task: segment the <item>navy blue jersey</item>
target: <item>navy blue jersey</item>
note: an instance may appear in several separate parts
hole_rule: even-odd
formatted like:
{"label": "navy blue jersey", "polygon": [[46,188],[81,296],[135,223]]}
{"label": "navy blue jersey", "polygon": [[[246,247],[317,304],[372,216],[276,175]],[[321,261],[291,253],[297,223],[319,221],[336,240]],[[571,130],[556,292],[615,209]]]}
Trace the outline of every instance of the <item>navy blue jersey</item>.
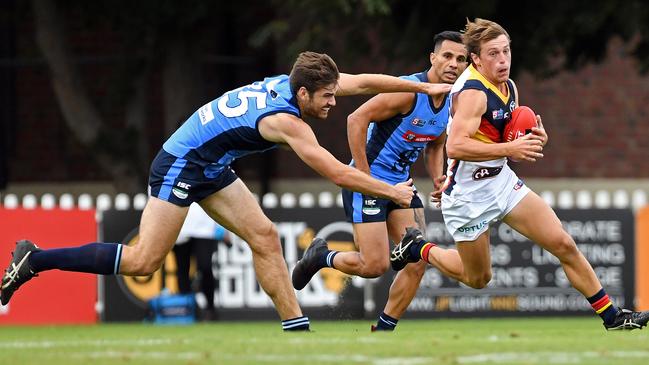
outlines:
{"label": "navy blue jersey", "polygon": [[176,157],[181,158],[201,166],[205,177],[212,178],[217,176],[237,158],[256,152],[262,152],[276,147],[275,143],[263,139],[258,130],[258,123],[263,117],[278,113],[288,113],[300,117],[300,112],[290,87],[288,75],[279,75],[227,92],[218,98],[206,104],[189,117],[185,122],[163,145],[164,151]]}
{"label": "navy blue jersey", "polygon": [[[396,115],[387,120],[373,123],[369,126],[366,153],[372,176],[380,180],[393,184],[407,180],[409,176],[410,166],[415,162],[427,143],[436,139],[445,131],[449,116],[449,100],[446,96],[440,108],[435,108],[432,97],[425,94],[417,93],[412,108],[408,113]],[[415,74],[401,77],[406,79],[418,82],[428,82],[426,71]]]}

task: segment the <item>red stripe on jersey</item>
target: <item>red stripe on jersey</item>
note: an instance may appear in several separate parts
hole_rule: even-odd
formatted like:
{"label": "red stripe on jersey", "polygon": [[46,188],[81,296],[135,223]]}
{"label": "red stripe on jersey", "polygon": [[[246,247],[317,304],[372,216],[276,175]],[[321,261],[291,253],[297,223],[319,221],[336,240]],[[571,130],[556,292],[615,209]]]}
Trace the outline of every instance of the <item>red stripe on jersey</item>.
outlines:
{"label": "red stripe on jersey", "polygon": [[481,118],[481,122],[480,126],[478,130],[485,136],[495,143],[499,143],[502,142],[502,138],[501,133],[494,125],[485,118]]}
{"label": "red stripe on jersey", "polygon": [[403,139],[408,142],[429,142],[434,140],[437,139],[437,136],[431,135],[425,135],[416,133],[412,131],[408,130],[402,136]]}

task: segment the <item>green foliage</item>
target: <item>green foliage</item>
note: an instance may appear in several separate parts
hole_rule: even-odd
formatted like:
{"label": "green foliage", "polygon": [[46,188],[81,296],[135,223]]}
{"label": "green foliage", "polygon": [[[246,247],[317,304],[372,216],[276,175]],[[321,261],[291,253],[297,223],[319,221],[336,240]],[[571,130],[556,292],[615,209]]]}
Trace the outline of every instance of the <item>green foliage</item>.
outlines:
{"label": "green foliage", "polygon": [[259,45],[271,40],[281,46],[280,55],[285,59],[291,59],[298,51],[306,49],[322,50],[338,55],[337,59],[352,60],[378,53],[390,63],[399,63],[409,59],[419,59],[430,50],[433,34],[443,30],[462,30],[467,19],[478,17],[494,20],[506,28],[512,37],[513,51],[513,71],[525,69],[540,75],[546,75],[564,69],[577,69],[588,63],[601,61],[605,55],[608,41],[615,36],[633,44],[632,54],[637,57],[643,70],[649,67],[649,8],[641,0],[619,1],[598,0],[586,1],[532,1],[492,0],[459,2],[448,0],[429,1],[425,0],[400,1],[396,0],[359,1],[349,0],[327,1],[276,1],[271,2],[276,10],[276,16],[260,27],[251,40],[252,45]]}

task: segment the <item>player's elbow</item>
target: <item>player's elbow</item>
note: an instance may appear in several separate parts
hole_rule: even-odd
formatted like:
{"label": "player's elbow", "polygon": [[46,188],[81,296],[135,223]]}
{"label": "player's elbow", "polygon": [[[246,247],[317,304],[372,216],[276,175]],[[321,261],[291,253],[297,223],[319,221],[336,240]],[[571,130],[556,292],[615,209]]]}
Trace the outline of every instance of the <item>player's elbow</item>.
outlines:
{"label": "player's elbow", "polygon": [[348,186],[348,180],[347,175],[345,172],[341,171],[334,171],[327,176],[329,180],[339,187],[343,187],[344,188]]}
{"label": "player's elbow", "polygon": [[454,141],[448,140],[446,146],[446,150],[447,156],[451,159],[458,159],[461,157],[460,150],[458,147],[458,144]]}
{"label": "player's elbow", "polygon": [[360,114],[357,111],[352,113],[347,117],[347,128],[348,130],[352,130],[361,125],[363,121],[363,119]]}

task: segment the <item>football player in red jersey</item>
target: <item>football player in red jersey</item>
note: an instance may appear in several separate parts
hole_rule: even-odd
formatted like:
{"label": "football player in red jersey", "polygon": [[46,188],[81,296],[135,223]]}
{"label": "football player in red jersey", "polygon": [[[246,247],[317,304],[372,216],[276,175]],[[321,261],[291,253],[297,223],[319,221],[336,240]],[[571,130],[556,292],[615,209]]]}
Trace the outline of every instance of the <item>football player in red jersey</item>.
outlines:
{"label": "football player in red jersey", "polygon": [[[449,159],[448,179],[440,201],[446,226],[456,242],[463,266],[461,281],[474,288],[484,288],[491,279],[490,238],[490,223],[498,218],[558,258],[569,281],[588,301],[596,313],[602,318],[606,330],[630,330],[644,327],[649,321],[649,312],[635,312],[615,306],[598,279],[592,267],[577,247],[575,241],[563,228],[561,222],[548,204],[525,185],[507,165],[508,158],[533,162],[543,157],[542,151],[548,139],[539,116],[537,128],[533,128],[531,133],[510,142],[502,142],[502,132],[508,118],[519,103],[515,84],[509,78],[511,59],[510,36],[499,24],[488,20],[467,21],[463,39],[470,55],[471,64],[454,85],[452,92],[452,121],[449,126],[446,148]],[[393,266],[402,267],[408,262],[417,261],[422,257],[427,260],[432,243],[427,242],[417,229],[410,229],[392,253]]]}

